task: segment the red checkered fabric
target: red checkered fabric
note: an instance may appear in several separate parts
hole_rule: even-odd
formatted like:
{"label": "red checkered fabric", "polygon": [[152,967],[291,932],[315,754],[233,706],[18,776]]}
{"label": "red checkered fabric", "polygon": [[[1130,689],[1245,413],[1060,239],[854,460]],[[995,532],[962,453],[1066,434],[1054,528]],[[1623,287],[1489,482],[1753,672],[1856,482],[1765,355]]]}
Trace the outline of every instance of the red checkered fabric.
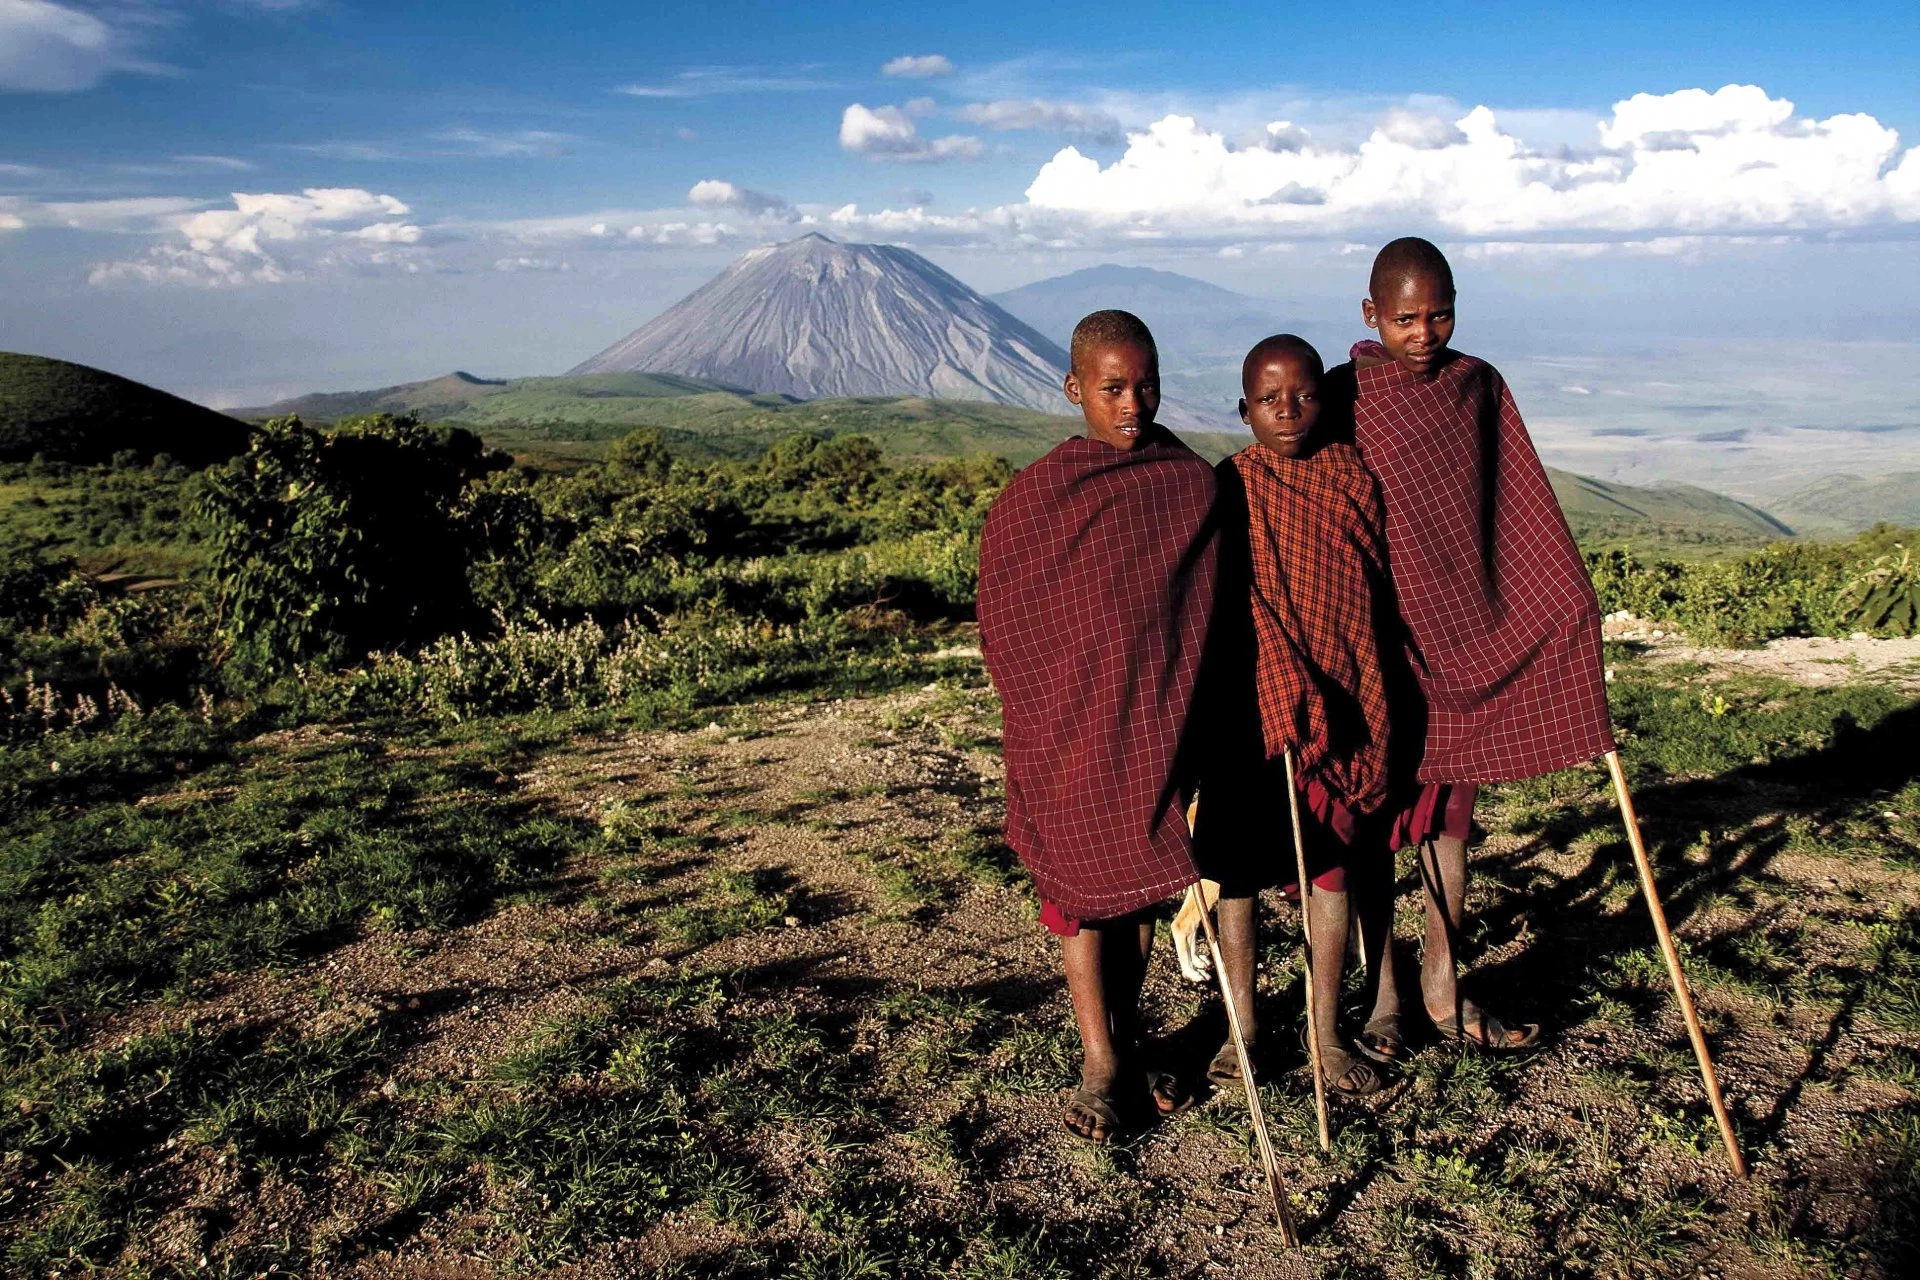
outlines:
{"label": "red checkered fabric", "polygon": [[1304,791],[1324,788],[1332,802],[1361,815],[1379,809],[1388,796],[1389,707],[1385,667],[1399,646],[1398,627],[1384,636],[1376,623],[1376,603],[1392,601],[1379,487],[1352,445],[1329,442],[1303,458],[1286,458],[1257,443],[1230,459],[1246,494],[1257,699],[1267,756],[1277,757],[1291,747]]}
{"label": "red checkered fabric", "polygon": [[1352,348],[1353,365],[1328,375],[1352,380],[1354,440],[1382,489],[1391,572],[1428,708],[1421,782],[1491,782],[1534,776],[1594,758],[1614,747],[1603,679],[1600,614],[1590,580],[1509,390],[1492,365],[1455,352],[1430,381],[1420,381],[1372,341]]}
{"label": "red checkered fabric", "polygon": [[1217,537],[1210,516],[1215,487],[1212,468],[1163,430],[1130,452],[1085,437],[1068,440],[1022,471],[994,502],[982,533],[978,605],[982,654],[1002,700],[1008,841],[1033,875],[1038,893],[1070,918],[1099,921],[1164,900],[1196,879],[1175,758],[1187,717],[1213,599]]}

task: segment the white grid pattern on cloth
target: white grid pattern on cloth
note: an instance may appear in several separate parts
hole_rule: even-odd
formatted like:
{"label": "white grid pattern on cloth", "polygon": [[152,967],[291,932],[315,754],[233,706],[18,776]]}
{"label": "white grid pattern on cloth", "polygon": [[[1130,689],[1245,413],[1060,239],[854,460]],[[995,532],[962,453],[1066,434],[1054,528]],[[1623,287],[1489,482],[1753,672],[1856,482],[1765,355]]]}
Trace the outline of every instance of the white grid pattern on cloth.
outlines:
{"label": "white grid pattern on cloth", "polygon": [[[1422,382],[1393,362],[1356,369],[1355,440],[1381,484],[1386,508],[1390,568],[1428,706],[1427,745],[1419,776],[1422,782],[1493,782],[1533,776],[1589,760],[1614,748],[1604,685],[1599,609],[1589,577],[1509,390],[1491,364],[1456,353],[1431,381]],[[1381,350],[1375,344],[1360,344],[1355,358]]]}
{"label": "white grid pattern on cloth", "polygon": [[1073,917],[1097,921],[1165,900],[1196,877],[1174,765],[1201,655],[1215,579],[1214,476],[1210,466],[1169,435],[1124,452],[1085,437],[1068,440],[1020,473],[994,503],[982,534],[978,612],[983,656],[1002,699],[1008,842],[1033,874],[1039,894]]}

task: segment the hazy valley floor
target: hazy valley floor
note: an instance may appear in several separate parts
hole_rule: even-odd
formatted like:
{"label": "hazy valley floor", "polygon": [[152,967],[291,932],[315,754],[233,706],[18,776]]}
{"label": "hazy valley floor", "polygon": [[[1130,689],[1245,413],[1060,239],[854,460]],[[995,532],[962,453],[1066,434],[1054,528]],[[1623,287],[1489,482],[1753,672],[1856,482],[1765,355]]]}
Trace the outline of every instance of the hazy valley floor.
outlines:
{"label": "hazy valley floor", "polygon": [[[1597,767],[1496,790],[1484,806],[1473,901],[1480,989],[1503,1009],[1549,1023],[1549,1046],[1530,1057],[1496,1060],[1427,1042],[1398,1083],[1370,1104],[1339,1107],[1332,1156],[1318,1153],[1298,1044],[1297,917],[1268,902],[1261,1008],[1268,1107],[1308,1243],[1287,1255],[1270,1227],[1241,1104],[1227,1095],[1142,1136],[1101,1151],[1078,1143],[1058,1123],[1062,1089],[1075,1078],[1076,1047],[1054,944],[999,836],[998,708],[978,671],[866,699],[795,701],[725,709],[703,727],[647,729],[599,720],[525,719],[437,729],[343,724],[113,756],[81,743],[13,764],[16,801],[34,788],[83,786],[51,797],[9,835],[20,840],[92,841],[93,885],[46,919],[92,965],[84,1000],[48,996],[37,1031],[9,1030],[13,1058],[0,1095],[0,1232],[14,1274],[488,1276],[1531,1276],[1908,1274],[1920,1212],[1920,787],[1911,746],[1920,706],[1864,677],[1819,691],[1698,663],[1612,654],[1638,797],[1753,1173],[1746,1184],[1728,1174]],[[1197,1080],[1223,1026],[1216,998],[1181,982],[1164,946],[1149,995],[1159,1054]],[[187,840],[247,847],[263,878],[237,885],[183,870]],[[89,893],[142,904],[116,943],[111,920],[85,916]],[[421,867],[493,858],[484,880]],[[195,975],[193,952],[255,958]],[[10,961],[15,982],[56,962],[30,953]],[[1410,868],[1403,867],[1403,940],[1415,936]],[[359,908],[317,906],[316,895],[360,892]],[[336,910],[326,928],[271,923]],[[81,991],[73,975],[45,977],[46,991]]]}

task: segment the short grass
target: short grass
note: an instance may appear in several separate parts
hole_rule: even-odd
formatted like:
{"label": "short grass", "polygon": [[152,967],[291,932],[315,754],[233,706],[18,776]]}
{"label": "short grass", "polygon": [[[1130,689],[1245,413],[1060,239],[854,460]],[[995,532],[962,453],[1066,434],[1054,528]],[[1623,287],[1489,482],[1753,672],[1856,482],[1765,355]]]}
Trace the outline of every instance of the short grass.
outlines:
{"label": "short grass", "polygon": [[198,474],[176,465],[82,466],[0,463],[0,551],[23,546],[54,557],[72,557],[83,571],[172,578],[196,569],[203,562],[199,541],[186,515],[198,485]]}
{"label": "short grass", "polygon": [[[155,717],[112,734],[63,734],[0,756],[0,1049],[0,1270],[18,1275],[375,1274],[395,1256],[529,1273],[574,1262],[614,1274],[709,1276],[1154,1276],[1261,1273],[1275,1258],[1239,1105],[1228,1095],[1130,1144],[1095,1153],[1059,1135],[1055,1100],[1079,1065],[1048,947],[983,978],[929,977],[959,918],[1014,932],[1034,927],[983,794],[963,800],[938,840],[871,838],[861,806],[945,802],[940,772],[915,799],[834,774],[745,786],[708,745],[751,722],[750,754],[786,734],[792,705],[730,712],[647,785],[584,798],[542,771],[627,730],[618,717],[483,719],[445,730],[386,723],[233,726]],[[1910,747],[1920,706],[1868,684],[1821,692],[1642,666],[1617,653],[1613,698],[1645,826],[1755,1178],[1729,1179],[1598,769],[1489,789],[1470,940],[1482,992],[1508,1011],[1549,1021],[1554,1042],[1532,1058],[1495,1059],[1427,1045],[1381,1101],[1337,1111],[1333,1152],[1320,1155],[1295,1040],[1299,987],[1290,909],[1270,904],[1262,997],[1268,1106],[1316,1275],[1395,1276],[1910,1275],[1920,1203],[1920,788]],[[423,958],[468,926],[532,906],[570,923],[542,945],[593,950],[640,936],[672,964],[592,973],[500,1037],[464,1072],[408,1068],[469,1011],[459,991],[420,1008],[340,998],[324,964],[370,938]],[[943,760],[992,756],[997,725],[978,677],[951,676],[909,699],[833,703],[832,715],[868,715],[870,742]],[[1211,997],[1159,979],[1149,1001],[1160,1042],[1199,1066],[1221,1035]],[[845,851],[831,873],[750,853],[791,835]],[[808,941],[835,909],[862,922],[834,943]],[[895,949],[834,960],[869,929]],[[212,999],[238,983],[260,1002],[239,1012]],[[869,886],[865,906],[838,907],[848,875]]]}

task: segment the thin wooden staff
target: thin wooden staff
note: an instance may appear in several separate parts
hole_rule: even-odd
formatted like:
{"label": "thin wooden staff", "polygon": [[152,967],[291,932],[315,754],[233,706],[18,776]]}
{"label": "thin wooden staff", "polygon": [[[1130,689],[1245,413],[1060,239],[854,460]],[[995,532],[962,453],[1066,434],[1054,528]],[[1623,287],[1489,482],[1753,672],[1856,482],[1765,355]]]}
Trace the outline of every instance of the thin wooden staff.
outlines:
{"label": "thin wooden staff", "polygon": [[[1258,1095],[1251,1055],[1227,975],[1223,955],[1201,884],[1197,881],[1187,892],[1196,896],[1202,925],[1223,999],[1244,1087],[1250,1119],[1282,1242],[1287,1248],[1298,1248],[1300,1244],[1298,1228],[1288,1207],[1277,1156],[1272,1145],[1264,1112]],[[1197,794],[1186,811],[1190,833],[1197,817]]]}
{"label": "thin wooden staff", "polygon": [[1303,940],[1303,968],[1306,992],[1306,1019],[1315,1099],[1319,1143],[1323,1153],[1330,1153],[1330,1130],[1324,1071],[1322,1065],[1316,1015],[1309,902],[1310,886],[1304,849],[1303,833],[1292,752],[1289,747],[1283,753],[1296,865]]}
{"label": "thin wooden staff", "polygon": [[1661,904],[1617,749],[1604,754],[1640,881],[1664,960],[1682,1013],[1716,1121],[1736,1176],[1746,1178],[1747,1168],[1728,1115],[1707,1044],[1682,969],[1680,959]]}

